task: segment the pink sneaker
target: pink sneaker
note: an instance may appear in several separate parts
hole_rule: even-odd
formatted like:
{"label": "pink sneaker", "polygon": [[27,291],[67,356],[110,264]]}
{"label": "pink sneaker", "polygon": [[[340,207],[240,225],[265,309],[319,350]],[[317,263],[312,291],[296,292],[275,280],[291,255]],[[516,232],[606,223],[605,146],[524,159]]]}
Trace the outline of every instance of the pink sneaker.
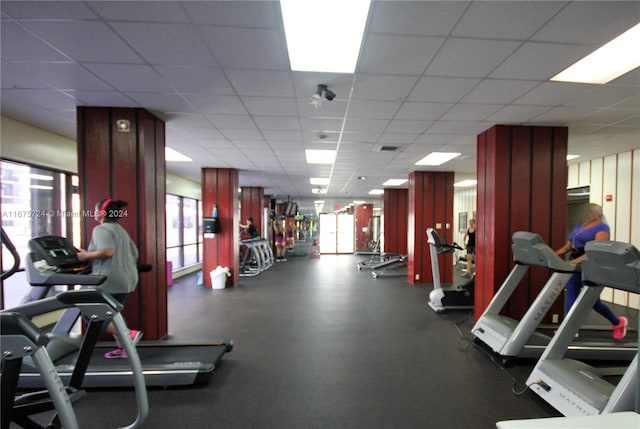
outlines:
{"label": "pink sneaker", "polygon": [[613,329],[613,339],[618,340],[623,339],[626,335],[626,328],[628,324],[628,319],[625,317],[619,317],[619,324],[614,326]]}
{"label": "pink sneaker", "polygon": [[130,331],[129,335],[134,346],[137,345],[141,338],[142,338],[143,332],[138,330],[130,330]]}
{"label": "pink sneaker", "polygon": [[104,357],[108,359],[123,358],[127,358],[128,356],[125,350],[120,348],[117,348],[113,350],[104,354]]}

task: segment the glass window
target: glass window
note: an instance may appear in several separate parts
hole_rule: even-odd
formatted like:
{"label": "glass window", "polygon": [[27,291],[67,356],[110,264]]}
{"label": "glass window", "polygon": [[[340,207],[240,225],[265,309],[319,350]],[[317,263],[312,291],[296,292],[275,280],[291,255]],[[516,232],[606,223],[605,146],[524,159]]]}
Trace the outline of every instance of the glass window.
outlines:
{"label": "glass window", "polygon": [[[197,227],[198,223],[197,210],[197,200],[188,198],[183,199],[184,240],[183,242],[185,245],[190,244],[196,244],[198,240],[198,232]],[[186,260],[184,264],[189,265]]]}
{"label": "glass window", "polygon": [[198,248],[197,244],[193,244],[191,245],[185,245],[184,248],[184,265],[186,266],[194,264],[198,262]]}
{"label": "glass window", "polygon": [[194,264],[200,261],[202,252],[201,247],[201,203],[199,200],[168,194],[166,197],[166,227],[167,257],[172,263],[172,268],[175,269]]}
{"label": "glass window", "polygon": [[[79,226],[75,230],[73,225],[79,225],[80,214],[73,202],[79,200],[77,193],[73,193],[73,175],[10,161],[2,160],[0,169],[2,189],[1,194],[2,218],[2,226],[19,253],[22,267],[29,251],[28,242],[32,237],[44,235],[70,236],[74,240],[74,234],[79,232]],[[30,289],[24,273],[18,273],[3,282],[3,298],[2,307],[7,308],[17,305]],[[2,270],[9,269],[14,262],[11,256],[3,245]]]}
{"label": "glass window", "polygon": [[173,195],[166,195],[166,244],[168,248],[181,245],[182,244],[181,237],[181,201],[180,197]]}

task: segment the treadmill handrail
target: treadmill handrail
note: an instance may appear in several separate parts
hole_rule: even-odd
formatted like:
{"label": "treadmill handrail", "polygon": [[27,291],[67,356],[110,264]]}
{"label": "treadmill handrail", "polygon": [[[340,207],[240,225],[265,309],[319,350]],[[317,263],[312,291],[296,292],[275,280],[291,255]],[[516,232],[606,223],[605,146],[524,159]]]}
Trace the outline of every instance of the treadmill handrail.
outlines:
{"label": "treadmill handrail", "polygon": [[135,420],[125,429],[133,429],[141,426],[146,419],[149,410],[146,386],[139,356],[128,333],[127,326],[121,313],[123,306],[110,295],[100,289],[82,289],[63,292],[53,297],[40,300],[14,307],[9,312],[29,318],[60,309],[76,307],[82,311],[90,313],[91,323],[89,327],[93,326],[93,322],[111,318],[121,343],[126,351],[134,382],[138,413]]}
{"label": "treadmill handrail", "polygon": [[553,270],[553,271],[566,273],[573,272],[580,272],[581,268],[579,264],[574,264],[561,258],[537,233],[526,231],[516,231],[512,237],[512,248],[513,258],[516,263],[524,265],[544,266]]}
{"label": "treadmill handrail", "polygon": [[1,280],[4,280],[16,273],[19,269],[20,265],[20,256],[15,246],[6,233],[4,228],[0,228],[0,238],[2,245],[3,243],[11,255],[13,259],[13,264],[11,268],[1,274]]}
{"label": "treadmill handrail", "polygon": [[65,291],[55,296],[31,302],[14,307],[8,310],[14,312],[19,313],[30,319],[38,315],[85,304],[106,304],[117,312],[121,311],[123,307],[120,303],[114,300],[109,294],[98,289],[80,289],[82,290]]}

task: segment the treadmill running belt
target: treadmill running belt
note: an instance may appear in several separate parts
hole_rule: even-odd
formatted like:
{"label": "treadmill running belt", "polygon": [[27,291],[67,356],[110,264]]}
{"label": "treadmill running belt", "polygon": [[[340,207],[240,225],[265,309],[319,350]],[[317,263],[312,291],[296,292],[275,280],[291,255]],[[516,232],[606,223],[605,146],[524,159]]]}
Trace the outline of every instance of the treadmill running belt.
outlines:
{"label": "treadmill running belt", "polygon": [[[224,355],[228,350],[227,346],[221,345],[194,345],[184,346],[178,345],[148,346],[138,345],[137,348],[147,386],[176,386],[199,384],[208,381]],[[97,347],[94,351],[82,385],[86,388],[101,387],[128,387],[133,385],[129,366],[126,359],[106,359],[103,354],[114,348],[110,347]],[[23,368],[20,378],[19,388],[42,388],[42,382],[38,374],[27,371]],[[56,362],[56,368],[63,382],[67,382],[73,369],[74,355],[70,355]]]}

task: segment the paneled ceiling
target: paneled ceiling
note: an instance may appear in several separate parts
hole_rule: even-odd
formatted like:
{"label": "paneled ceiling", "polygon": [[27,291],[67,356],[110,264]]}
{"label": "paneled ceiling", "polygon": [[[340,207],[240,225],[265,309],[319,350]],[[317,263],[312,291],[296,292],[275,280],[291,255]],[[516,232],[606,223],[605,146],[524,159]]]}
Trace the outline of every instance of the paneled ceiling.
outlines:
{"label": "paneled ceiling", "polygon": [[[144,107],[166,122],[166,145],[194,159],[191,163],[167,163],[168,172],[199,182],[202,167],[238,168],[241,186],[261,186],[273,198],[297,200],[303,211],[312,211],[315,199],[309,177],[330,177],[325,209],[357,200],[375,201],[368,193],[389,178],[406,178],[411,171],[455,171],[457,178],[474,178],[476,169],[476,135],[496,124],[559,125],[569,127],[569,153],[579,155],[578,162],[640,147],[640,73],[637,69],[605,85],[554,83],[549,78],[640,21],[640,2],[594,1],[564,2],[542,1],[373,1],[355,74],[291,72],[278,1],[41,1],[1,1],[1,114],[74,140],[76,132],[75,106]],[[334,166],[307,165],[303,149],[338,149]],[[414,163],[432,151],[462,152],[460,157],[439,167],[418,167]],[[327,84],[338,96],[316,108],[308,102],[319,84]],[[311,26],[331,26],[332,19],[320,10]],[[316,55],[330,57],[328,50]]]}

